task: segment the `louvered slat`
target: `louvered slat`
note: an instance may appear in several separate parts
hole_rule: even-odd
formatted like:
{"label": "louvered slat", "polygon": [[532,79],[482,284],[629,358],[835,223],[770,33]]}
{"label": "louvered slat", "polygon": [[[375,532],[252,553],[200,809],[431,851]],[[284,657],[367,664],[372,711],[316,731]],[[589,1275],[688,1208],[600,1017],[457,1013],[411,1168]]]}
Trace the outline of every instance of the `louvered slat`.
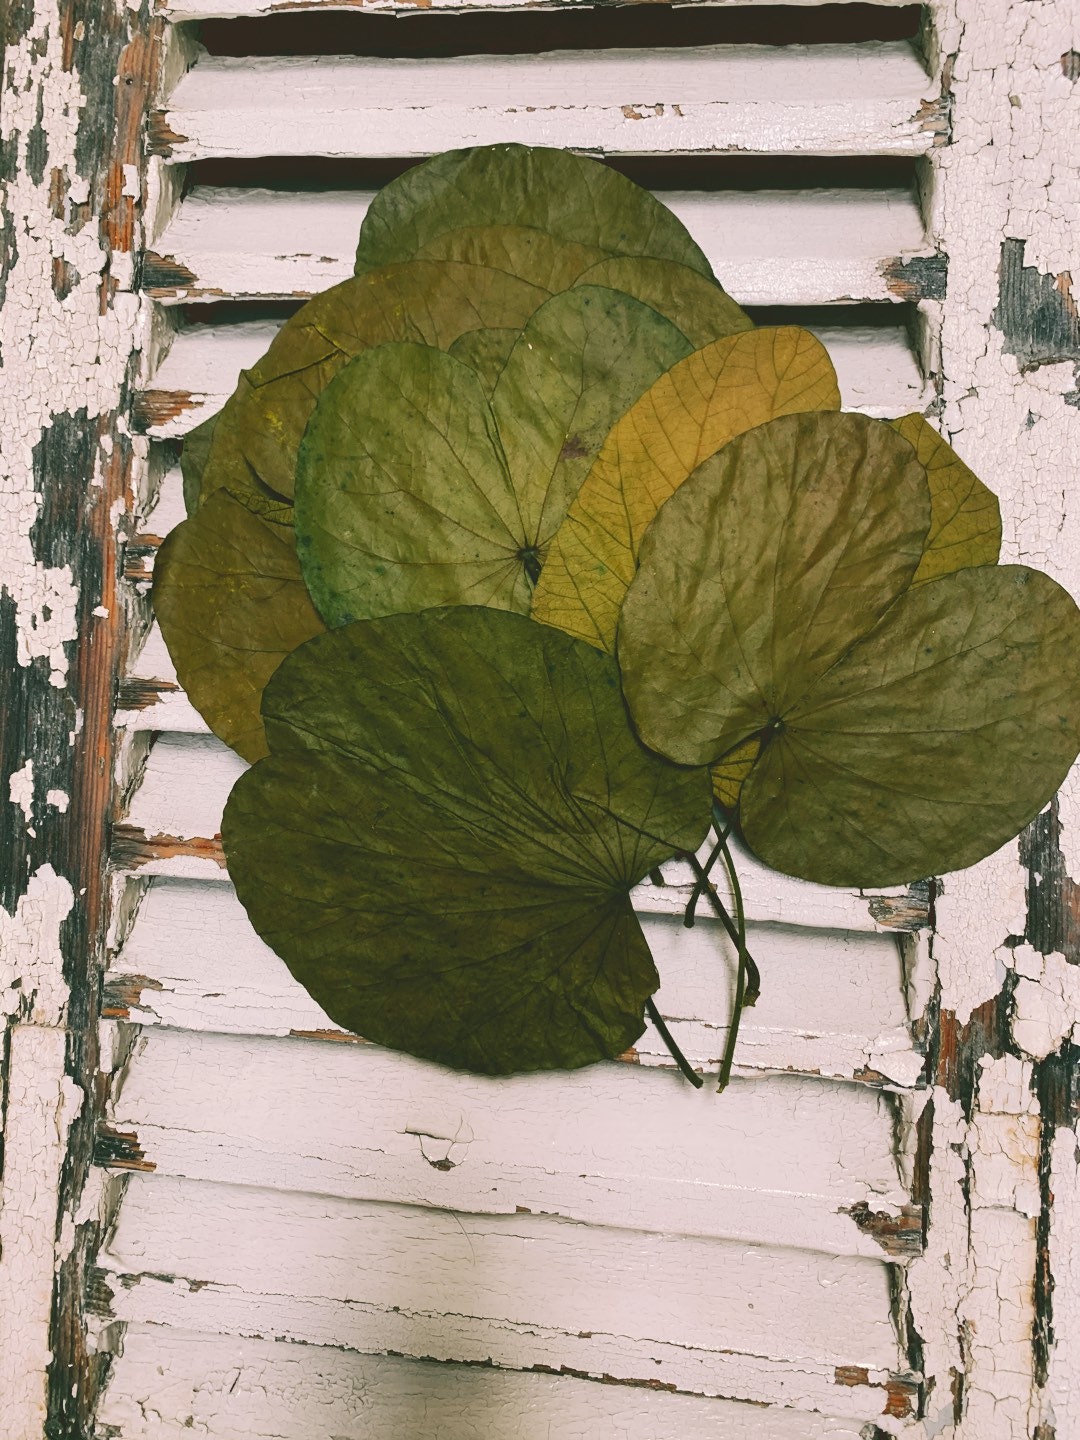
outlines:
{"label": "louvered slat", "polygon": [[[917,297],[921,276],[935,277],[936,271],[915,197],[906,190],[836,190],[729,193],[666,192],[659,197],[687,225],[727,290],[742,304],[756,306],[907,300]],[[345,191],[310,195],[200,186],[187,196],[144,266],[144,289],[164,305],[225,298],[301,298],[346,279],[352,274],[357,235],[372,195]]]}
{"label": "louvered slat", "polygon": [[205,55],[180,81],[154,125],[152,139],[157,151],[174,161],[272,154],[365,157],[426,155],[434,148],[515,141],[628,154],[746,151],[767,154],[921,154],[932,146],[943,125],[940,102],[929,100],[926,72],[910,44],[902,41],[843,46],[718,46],[687,50],[555,52],[546,55],[476,56],[421,60],[320,57],[223,58]]}

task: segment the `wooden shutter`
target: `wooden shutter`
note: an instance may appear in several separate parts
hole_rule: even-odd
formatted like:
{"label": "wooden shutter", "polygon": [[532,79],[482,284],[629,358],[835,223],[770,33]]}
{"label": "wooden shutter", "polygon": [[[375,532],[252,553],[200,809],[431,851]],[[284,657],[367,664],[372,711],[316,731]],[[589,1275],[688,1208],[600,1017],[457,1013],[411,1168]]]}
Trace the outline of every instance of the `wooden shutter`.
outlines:
{"label": "wooden shutter", "polygon": [[[878,1440],[885,1434],[1058,1440],[1080,1432],[1080,1403],[1067,1368],[1080,1342],[1066,1224],[1080,1206],[1073,1154],[1077,942],[1068,854],[1069,794],[1016,846],[964,876],[875,896],[790,882],[743,859],[763,999],[745,1018],[734,1083],[724,1097],[689,1090],[650,1031],[626,1061],[577,1074],[492,1082],[444,1073],[340,1034],[253,933],[229,886],[217,837],[221,806],[243,763],[212,737],[179,688],[145,600],[156,545],[183,514],[177,459],[185,433],[214,412],[301,299],[345,276],[369,194],[411,159],[453,145],[512,139],[594,150],[658,191],[685,220],[730,291],[759,318],[805,322],[831,349],[847,407],[887,416],[923,409],[1003,496],[1008,550],[1073,579],[1058,465],[1076,400],[1060,374],[1080,353],[1064,253],[1061,130],[1079,68],[1013,4],[932,6],[844,6],[565,9],[457,4],[353,10],[190,0],[164,12],[159,89],[143,155],[146,228],[141,265],[143,379],[130,407],[146,495],[124,555],[132,643],[116,706],[120,810],[111,835],[112,905],[96,1087],[85,1108],[96,1135],[90,1182],[63,1198],[82,1234],[65,1293],[54,1295],[53,1347],[88,1382],[78,1421],[115,1440],[170,1436],[539,1440],[539,1436]],[[733,956],[716,924],[680,925],[688,878],[674,865],[636,897],[662,976],[659,1008],[693,1062],[715,1067],[725,1039]],[[62,1027],[11,1025],[11,1074],[23,1054],[28,1091],[8,1090],[8,1153],[18,1158],[53,1101],[32,1088]],[[40,801],[11,764],[12,801],[31,825]],[[53,1426],[63,1381],[53,1360]],[[6,1161],[5,1207],[19,1173]]]}

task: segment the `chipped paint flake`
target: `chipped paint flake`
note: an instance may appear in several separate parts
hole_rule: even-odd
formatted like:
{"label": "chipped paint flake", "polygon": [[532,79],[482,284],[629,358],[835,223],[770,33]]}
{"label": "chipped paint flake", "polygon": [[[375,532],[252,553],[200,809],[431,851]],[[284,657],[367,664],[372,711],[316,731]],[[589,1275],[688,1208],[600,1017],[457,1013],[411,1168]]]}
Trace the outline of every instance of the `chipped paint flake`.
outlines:
{"label": "chipped paint flake", "polygon": [[57,1194],[70,1125],[78,1113],[82,1094],[64,1073],[66,1034],[61,1027],[17,1024],[11,1034],[2,1185],[0,1189],[0,1243],[4,1262],[0,1266],[0,1394],[3,1398],[4,1440],[42,1440],[46,1411],[46,1371],[51,1358],[49,1328],[56,1257]]}
{"label": "chipped paint flake", "polygon": [[26,824],[29,828],[33,823],[34,794],[33,759],[28,757],[24,765],[18,770],[12,773],[9,779],[9,800],[22,810]]}
{"label": "chipped paint flake", "polygon": [[[144,324],[137,297],[118,293],[106,307],[100,299],[108,273],[108,258],[94,226],[74,227],[50,194],[56,176],[62,185],[76,178],[75,140],[80,111],[86,102],[76,72],[65,68],[59,0],[39,0],[21,44],[8,47],[0,144],[12,150],[14,163],[4,205],[14,220],[14,260],[0,317],[0,350],[3,360],[6,423],[0,433],[0,587],[15,603],[19,666],[46,659],[54,685],[66,685],[70,645],[76,637],[77,592],[69,565],[50,566],[37,557],[31,535],[43,505],[35,474],[35,453],[57,416],[85,416],[86,424],[115,407],[131,352]],[[55,288],[54,274],[59,266],[70,282],[62,299]],[[79,191],[67,192],[74,207]]]}
{"label": "chipped paint flake", "polygon": [[0,1011],[7,1015],[19,1014],[40,1024],[57,1025],[64,1019],[69,989],[63,977],[63,958],[60,945],[60,927],[74,904],[74,893],[70,883],[46,863],[32,875],[13,915],[0,906]]}

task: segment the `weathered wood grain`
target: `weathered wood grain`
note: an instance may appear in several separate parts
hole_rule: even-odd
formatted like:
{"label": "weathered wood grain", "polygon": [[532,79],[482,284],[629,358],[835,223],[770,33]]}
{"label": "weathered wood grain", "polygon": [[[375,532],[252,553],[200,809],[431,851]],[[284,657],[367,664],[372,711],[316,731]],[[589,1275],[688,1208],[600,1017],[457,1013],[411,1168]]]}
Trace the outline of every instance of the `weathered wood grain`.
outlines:
{"label": "weathered wood grain", "polygon": [[[114,1235],[100,1260],[115,1316],[214,1332],[265,1334],[419,1358],[484,1360],[512,1370],[542,1365],[629,1380],[652,1380],[691,1392],[760,1400],[869,1419],[885,1408],[887,1388],[900,1365],[886,1265],[866,1258],[829,1257],[699,1238],[632,1232],[527,1215],[477,1216],[133,1174]],[[855,1366],[871,1383],[851,1386],[841,1377]]]}
{"label": "weathered wood grain", "polygon": [[762,1440],[860,1440],[861,1423],[784,1408],[766,1408],[720,1399],[671,1394],[654,1384],[636,1386],[590,1381],[564,1375],[505,1371],[486,1366],[441,1365],[385,1356],[362,1356],[333,1348],[190,1333],[153,1326],[131,1325],[101,1414],[102,1424],[114,1426],[117,1440],[188,1440],[193,1433],[217,1440],[361,1440],[534,1440],[557,1436],[562,1440]]}

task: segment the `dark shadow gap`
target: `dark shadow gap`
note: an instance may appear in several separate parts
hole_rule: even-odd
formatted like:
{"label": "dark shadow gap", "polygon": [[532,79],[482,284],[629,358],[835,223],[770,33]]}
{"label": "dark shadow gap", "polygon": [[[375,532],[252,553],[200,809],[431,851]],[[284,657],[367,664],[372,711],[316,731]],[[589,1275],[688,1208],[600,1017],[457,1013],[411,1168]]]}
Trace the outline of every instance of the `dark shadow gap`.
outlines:
{"label": "dark shadow gap", "polygon": [[[879,157],[865,156],[839,157],[728,155],[599,157],[615,170],[651,190],[685,190],[694,191],[799,189],[912,189],[915,183],[917,159],[904,156]],[[418,163],[414,158],[362,159],[274,156],[250,159],[207,159],[188,164],[184,190],[199,186],[244,187],[301,192],[332,190],[376,190]]]}
{"label": "dark shadow gap", "polygon": [[200,41],[212,55],[232,57],[302,55],[434,58],[476,54],[511,55],[565,50],[687,48],[720,44],[805,45],[915,39],[923,12],[920,5],[893,7],[859,3],[826,4],[819,6],[675,6],[663,4],[615,5],[610,3],[592,7],[576,4],[560,10],[454,14],[423,12],[401,16],[343,11],[308,12],[242,19],[202,21],[197,30]]}

